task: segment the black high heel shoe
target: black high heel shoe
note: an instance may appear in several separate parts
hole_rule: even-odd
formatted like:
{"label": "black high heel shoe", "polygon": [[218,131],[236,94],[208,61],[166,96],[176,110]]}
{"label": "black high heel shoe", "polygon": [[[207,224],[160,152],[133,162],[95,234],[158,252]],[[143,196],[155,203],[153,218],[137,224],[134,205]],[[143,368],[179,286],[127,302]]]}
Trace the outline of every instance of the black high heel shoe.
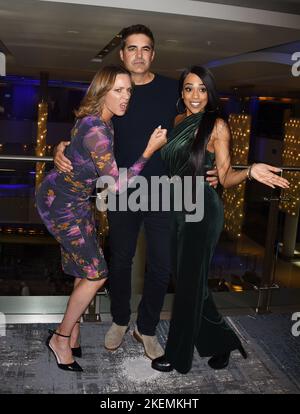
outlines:
{"label": "black high heel shoe", "polygon": [[69,338],[70,336],[63,335],[55,331],[49,330],[50,335],[47,340],[46,343],[46,345],[53,354],[54,354],[58,368],[62,369],[63,370],[77,372],[82,372],[83,370],[79,364],[75,361],[69,364],[61,364],[58,356],[54,350],[52,348],[50,344],[50,341],[52,337],[54,334],[62,337]]}
{"label": "black high heel shoe", "polygon": [[[208,365],[212,368],[216,370],[224,369],[228,366],[230,357],[231,351],[229,351],[225,353],[212,356],[208,361]],[[248,355],[242,345],[241,345],[237,348],[245,360],[246,358],[247,360]]]}
{"label": "black high heel shoe", "polygon": [[161,356],[152,360],[151,367],[156,370],[158,371],[165,372],[169,372],[173,370],[174,369],[171,363],[172,362],[169,362],[164,353],[164,355]]}
{"label": "black high heel shoe", "polygon": [[[72,353],[73,356],[81,358],[82,356],[82,349],[80,345],[79,347],[76,347],[72,348],[71,347]],[[80,321],[75,322],[78,323],[80,323]]]}
{"label": "black high heel shoe", "polygon": [[82,349],[80,345],[79,347],[73,348],[71,348],[72,352],[72,354],[73,356],[81,358],[82,356]]}

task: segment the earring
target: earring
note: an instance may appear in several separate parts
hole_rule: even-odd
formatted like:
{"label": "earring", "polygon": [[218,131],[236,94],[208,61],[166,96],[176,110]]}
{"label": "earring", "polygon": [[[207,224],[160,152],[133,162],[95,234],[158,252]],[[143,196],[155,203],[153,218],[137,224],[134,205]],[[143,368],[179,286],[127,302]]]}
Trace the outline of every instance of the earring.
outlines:
{"label": "earring", "polygon": [[179,105],[181,100],[183,101],[182,98],[183,97],[179,97],[176,103],[176,107],[178,114],[183,114],[185,112],[186,108],[184,104],[185,103],[183,103],[184,107],[184,109],[181,113],[179,107]]}

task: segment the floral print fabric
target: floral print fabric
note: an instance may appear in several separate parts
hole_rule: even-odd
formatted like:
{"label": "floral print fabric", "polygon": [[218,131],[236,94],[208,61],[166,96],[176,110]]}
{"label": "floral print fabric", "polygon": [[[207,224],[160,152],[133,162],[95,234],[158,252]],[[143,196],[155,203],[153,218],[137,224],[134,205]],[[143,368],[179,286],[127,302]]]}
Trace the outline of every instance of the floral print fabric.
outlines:
{"label": "floral print fabric", "polygon": [[[118,192],[119,188],[119,173],[113,153],[113,131],[112,124],[106,124],[97,117],[90,116],[81,119],[76,122],[72,132],[71,144],[66,148],[66,156],[71,160],[73,168],[72,173],[62,173],[54,169],[49,172],[36,193],[37,208],[42,219],[48,230],[60,244],[62,255],[62,265],[64,272],[75,277],[86,278],[90,280],[96,280],[107,277],[108,272],[106,263],[101,249],[98,244],[94,218],[94,207],[90,198],[96,186],[96,182],[99,176],[108,175],[115,179],[115,187],[110,190]],[[141,172],[147,160],[142,157],[129,169],[127,177],[129,181]]]}

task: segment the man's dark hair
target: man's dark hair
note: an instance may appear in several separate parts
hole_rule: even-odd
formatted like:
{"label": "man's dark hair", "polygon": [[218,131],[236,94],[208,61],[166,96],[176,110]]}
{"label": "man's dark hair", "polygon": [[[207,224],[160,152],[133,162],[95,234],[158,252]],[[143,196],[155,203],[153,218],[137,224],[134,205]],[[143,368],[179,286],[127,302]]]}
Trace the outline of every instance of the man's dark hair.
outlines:
{"label": "man's dark hair", "polygon": [[146,26],[141,24],[136,24],[138,25],[134,25],[124,28],[121,32],[121,49],[124,49],[126,40],[130,35],[137,34],[143,34],[147,36],[151,41],[152,47],[154,50],[154,43],[155,43],[153,34],[151,30]]}

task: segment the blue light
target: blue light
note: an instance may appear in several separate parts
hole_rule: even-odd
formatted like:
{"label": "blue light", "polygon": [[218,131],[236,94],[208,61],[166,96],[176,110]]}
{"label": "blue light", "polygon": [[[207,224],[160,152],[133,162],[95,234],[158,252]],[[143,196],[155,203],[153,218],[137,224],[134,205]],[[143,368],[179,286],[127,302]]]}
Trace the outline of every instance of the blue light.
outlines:
{"label": "blue light", "polygon": [[12,115],[17,118],[27,118],[29,119],[33,117],[33,114],[37,105],[38,97],[37,95],[38,93],[37,89],[30,85],[20,84],[14,84],[13,87],[12,113]]}
{"label": "blue light", "polygon": [[28,188],[31,186],[27,184],[0,184],[0,189],[12,190]]}
{"label": "blue light", "polygon": [[[40,86],[40,80],[38,79],[29,78],[16,76],[12,75],[7,75],[9,76],[1,77],[1,81],[6,81],[10,83],[29,86]],[[89,85],[89,82],[77,82],[73,81],[57,80],[49,80],[48,83],[49,86],[58,87],[75,88],[82,89],[86,90]]]}

